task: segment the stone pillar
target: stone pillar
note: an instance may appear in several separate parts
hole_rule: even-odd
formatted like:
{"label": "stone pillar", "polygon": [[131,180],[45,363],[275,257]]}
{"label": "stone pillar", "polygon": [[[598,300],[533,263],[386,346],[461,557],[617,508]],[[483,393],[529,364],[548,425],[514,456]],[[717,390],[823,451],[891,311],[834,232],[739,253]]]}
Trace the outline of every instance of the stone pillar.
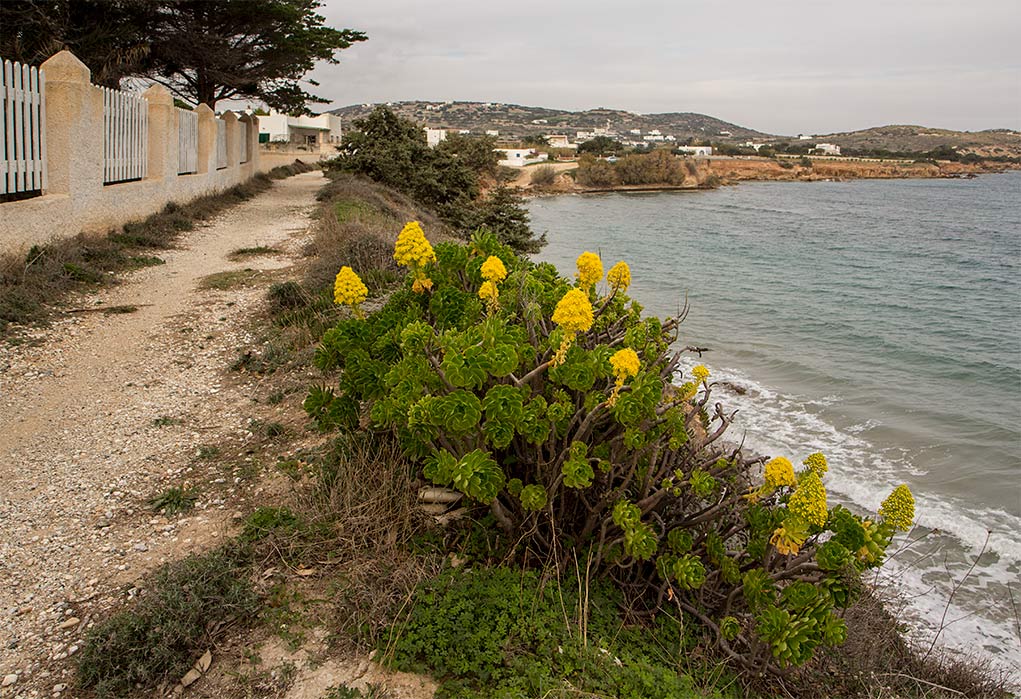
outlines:
{"label": "stone pillar", "polygon": [[248,154],[249,156],[248,160],[243,167],[244,178],[246,179],[259,172],[258,165],[258,158],[259,154],[258,143],[258,117],[253,114],[243,114],[238,120],[247,123]]}
{"label": "stone pillar", "polygon": [[212,109],[207,104],[199,104],[195,110],[198,116],[198,172],[206,175],[216,171],[216,139],[217,133],[216,118]]}
{"label": "stone pillar", "polygon": [[178,146],[178,123],[172,96],[164,86],[155,83],[142,94],[148,101],[148,179],[175,180],[177,176],[179,151]]}
{"label": "stone pillar", "polygon": [[90,84],[91,74],[89,69],[69,51],[63,50],[53,56],[42,64],[46,80],[46,129],[48,188],[45,194],[66,194],[71,196],[75,209],[82,209],[79,205],[93,198],[102,187],[103,153],[104,144],[102,92]]}
{"label": "stone pillar", "polygon": [[227,165],[228,177],[236,181],[240,181],[239,172],[240,151],[239,142],[240,141],[237,115],[231,111],[227,111],[221,115],[220,119],[226,124],[225,132],[227,145]]}

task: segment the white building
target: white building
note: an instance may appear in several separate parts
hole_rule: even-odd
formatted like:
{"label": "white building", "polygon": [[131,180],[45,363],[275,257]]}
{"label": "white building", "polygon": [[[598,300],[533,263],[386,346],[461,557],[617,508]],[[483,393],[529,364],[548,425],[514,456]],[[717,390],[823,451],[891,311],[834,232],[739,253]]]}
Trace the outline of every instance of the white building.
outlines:
{"label": "white building", "polygon": [[697,157],[708,157],[712,155],[712,146],[681,146],[676,149],[683,153],[694,155]]}
{"label": "white building", "polygon": [[315,115],[291,116],[272,111],[267,115],[259,116],[259,143],[284,143],[302,146],[316,151],[340,145],[342,138],[342,120],[339,116],[327,113]]}
{"label": "white building", "polygon": [[436,147],[442,141],[446,140],[448,133],[446,129],[425,128],[427,143],[430,148]]}
{"label": "white building", "polygon": [[496,151],[502,155],[499,165],[510,167],[522,167],[534,163],[548,160],[548,154],[544,153],[538,153],[533,149],[528,148],[512,149],[497,148]]}
{"label": "white building", "polygon": [[649,142],[661,142],[665,140],[664,136],[660,134],[655,134],[651,133],[643,136],[643,140]]}
{"label": "white building", "polygon": [[499,137],[500,133],[499,130],[486,130],[485,134],[486,136]]}
{"label": "white building", "polygon": [[798,136],[798,140],[802,141],[811,140],[812,136],[808,135],[800,134]]}
{"label": "white building", "polygon": [[749,147],[754,149],[758,151],[767,144],[763,143],[755,143],[751,141],[747,141],[741,145],[744,147]]}
{"label": "white building", "polygon": [[571,143],[567,135],[559,134],[553,134],[545,136],[547,143],[550,147],[568,149],[576,149],[578,144]]}
{"label": "white building", "polygon": [[826,155],[841,155],[841,150],[838,145],[827,143],[816,143],[815,149]]}

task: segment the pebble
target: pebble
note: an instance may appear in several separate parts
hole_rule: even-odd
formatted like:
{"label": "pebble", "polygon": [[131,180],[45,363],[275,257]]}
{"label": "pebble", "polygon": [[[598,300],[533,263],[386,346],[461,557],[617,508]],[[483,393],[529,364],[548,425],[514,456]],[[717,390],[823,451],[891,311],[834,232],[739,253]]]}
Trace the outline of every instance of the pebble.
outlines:
{"label": "pebble", "polygon": [[9,674],[4,676],[2,682],[0,682],[0,686],[7,687],[12,685],[16,683],[18,679],[18,674]]}

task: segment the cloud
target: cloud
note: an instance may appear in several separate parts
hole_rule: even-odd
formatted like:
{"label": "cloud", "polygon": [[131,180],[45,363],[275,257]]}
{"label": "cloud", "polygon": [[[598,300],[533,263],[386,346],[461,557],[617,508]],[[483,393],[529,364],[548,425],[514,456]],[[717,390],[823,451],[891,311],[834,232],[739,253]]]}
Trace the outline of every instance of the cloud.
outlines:
{"label": "cloud", "polygon": [[964,3],[927,0],[840,2],[711,2],[604,4],[571,0],[553,3],[524,0],[511,4],[450,0],[440,3],[381,0],[359,7],[327,0],[322,9],[330,24],[367,31],[370,40],[340,53],[340,66],[321,66],[312,74],[335,105],[413,99],[499,101],[573,109],[607,106],[643,112],[696,111],[775,133],[824,132],[855,129],[885,123],[916,123],[967,130],[1021,126],[1021,62],[1013,35],[1021,15],[1014,0],[980,0]]}

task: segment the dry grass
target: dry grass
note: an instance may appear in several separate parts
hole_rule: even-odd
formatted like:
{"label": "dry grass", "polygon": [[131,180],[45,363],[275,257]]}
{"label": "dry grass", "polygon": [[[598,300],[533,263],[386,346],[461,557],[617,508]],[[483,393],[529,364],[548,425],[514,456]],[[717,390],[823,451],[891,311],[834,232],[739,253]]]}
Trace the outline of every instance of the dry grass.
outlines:
{"label": "dry grass", "polygon": [[312,166],[296,161],[294,165],[280,167],[220,193],[200,197],[183,205],[169,204],[161,211],[142,220],[131,222],[107,235],[78,235],[66,238],[57,238],[43,245],[34,246],[24,255],[9,254],[0,257],[0,334],[5,333],[11,325],[41,322],[73,292],[117,282],[116,273],[162,263],[151,251],[172,248],[181,234],[194,228],[195,223],[207,220],[228,208],[253,197],[268,188],[272,181],[310,170]]}

